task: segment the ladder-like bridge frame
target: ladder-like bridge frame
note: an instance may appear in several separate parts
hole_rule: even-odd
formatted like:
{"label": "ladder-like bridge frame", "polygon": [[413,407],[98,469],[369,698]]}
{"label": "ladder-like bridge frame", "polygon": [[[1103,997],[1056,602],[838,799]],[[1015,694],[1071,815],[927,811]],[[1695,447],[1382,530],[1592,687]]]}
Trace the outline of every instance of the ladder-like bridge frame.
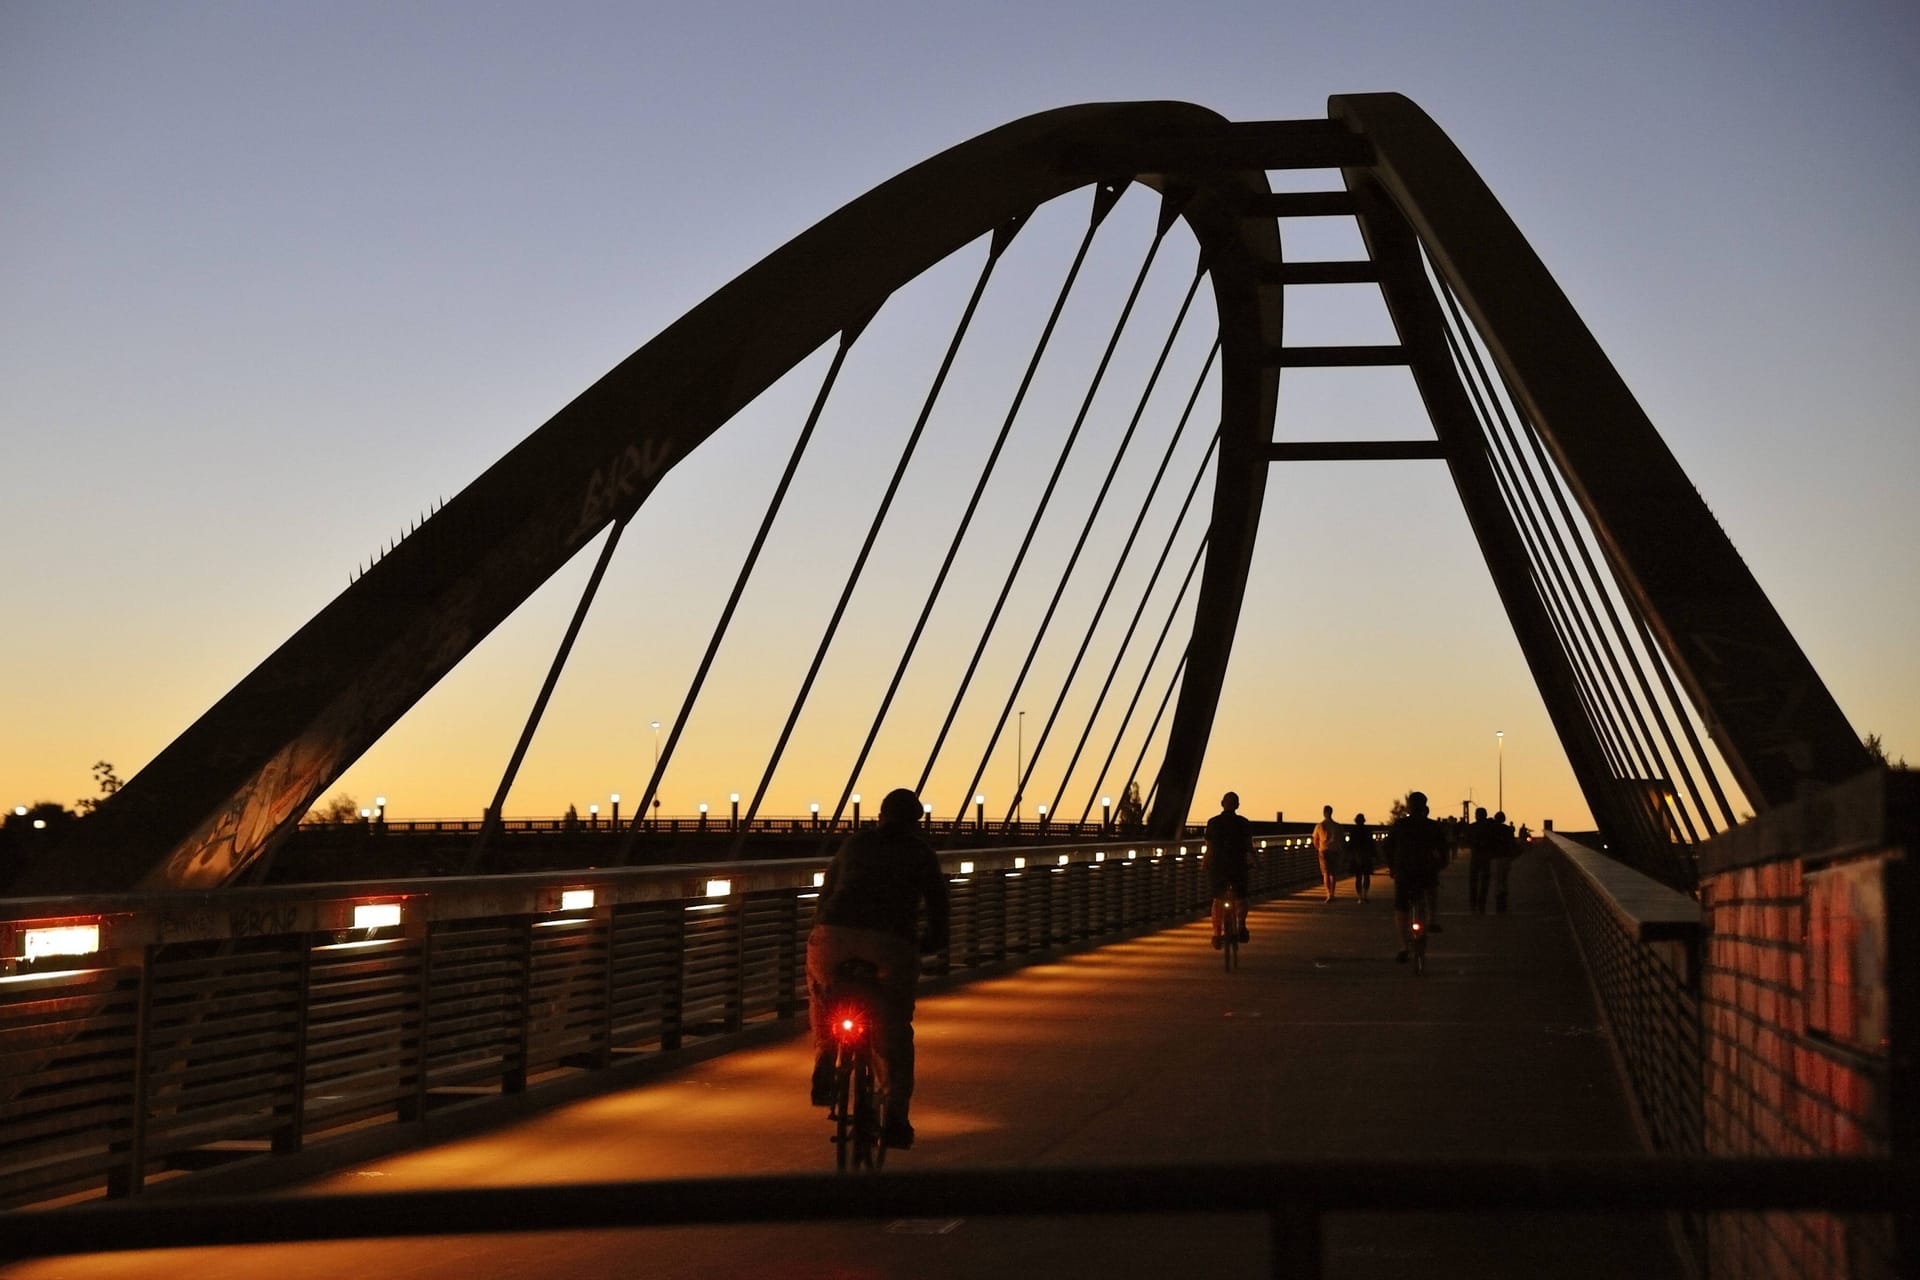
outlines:
{"label": "ladder-like bridge frame", "polygon": [[[1511,395],[1550,450],[1622,593],[1641,617],[1751,804],[1762,809],[1858,773],[1870,764],[1851,727],[1658,434],[1531,248],[1459,151],[1417,106],[1396,94],[1333,97],[1327,120],[1236,123],[1188,103],[1133,103],[1068,107],[1007,124],[918,165],[849,204],[742,274],[616,367],[427,520],[253,671],[84,823],[61,858],[27,869],[22,892],[215,887],[230,883],[290,830],[324,790],[510,613],[609,524],[629,518],[667,471],[781,376],[837,335],[858,331],[892,293],[966,244],[1016,225],[1041,203],[1088,184],[1152,186],[1196,235],[1211,279],[1219,318],[1221,432],[1206,565],[1150,826],[1169,830],[1188,814],[1234,640],[1269,463],[1292,457],[1444,457],[1533,675],[1597,821],[1624,837],[1647,823],[1610,769],[1496,478],[1448,345],[1442,301],[1458,299]],[[1435,427],[1436,442],[1308,446],[1273,442],[1278,382],[1283,367],[1401,363],[1409,366]],[[1284,285],[1336,278],[1379,281],[1401,341],[1396,348],[1286,348],[1281,327]],[[1358,218],[1372,263],[1285,263],[1275,218],[1344,213]],[[1339,168],[1345,192],[1271,193],[1267,171]]]}

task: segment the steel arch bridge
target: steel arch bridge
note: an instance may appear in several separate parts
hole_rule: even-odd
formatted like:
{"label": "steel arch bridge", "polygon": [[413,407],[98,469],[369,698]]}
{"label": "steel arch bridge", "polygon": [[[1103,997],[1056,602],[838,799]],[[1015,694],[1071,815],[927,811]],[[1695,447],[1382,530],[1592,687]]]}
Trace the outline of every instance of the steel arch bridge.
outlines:
{"label": "steel arch bridge", "polygon": [[[1018,120],[937,155],[861,196],[750,268],[614,368],[396,545],[80,825],[60,860],[27,869],[24,892],[215,887],[233,882],[287,834],[324,790],[521,603],[595,538],[605,538],[595,585],[623,529],[668,472],[782,376],[818,350],[836,350],[822,402],[849,349],[892,293],[973,244],[988,250],[975,302],[1003,251],[1040,205],[1091,188],[1090,237],[1124,189],[1141,184],[1161,202],[1154,243],[1180,223],[1193,235],[1217,319],[1217,441],[1198,586],[1151,795],[1150,829],[1169,831],[1188,813],[1236,634],[1269,467],[1293,459],[1431,458],[1444,461],[1529,667],[1596,821],[1647,870],[1677,884],[1691,878],[1683,846],[1734,820],[1713,755],[1757,810],[1862,772],[1871,762],[1830,694],[1630,392],[1525,239],[1452,141],[1404,96],[1334,96],[1325,119],[1235,123],[1194,104],[1151,102],[1073,106]],[[1289,369],[1404,366],[1431,420],[1433,437],[1399,442],[1276,442],[1279,381]],[[1375,346],[1288,346],[1281,327],[1289,290],[1325,284],[1377,284],[1399,341]],[[1352,218],[1366,250],[1354,261],[1294,261],[1281,251],[1286,219]],[[1328,170],[1326,190],[1272,191],[1267,175],[1278,170]],[[595,588],[590,584],[500,791],[506,788]]]}

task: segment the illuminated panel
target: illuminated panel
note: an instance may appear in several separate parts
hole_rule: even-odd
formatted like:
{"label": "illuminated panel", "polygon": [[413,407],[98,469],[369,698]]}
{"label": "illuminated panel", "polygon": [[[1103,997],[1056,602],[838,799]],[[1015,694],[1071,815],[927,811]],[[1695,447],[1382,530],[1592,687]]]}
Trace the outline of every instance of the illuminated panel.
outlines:
{"label": "illuminated panel", "polygon": [[581,910],[594,908],[596,900],[595,890],[591,889],[572,889],[562,891],[560,909],[565,910]]}
{"label": "illuminated panel", "polygon": [[353,911],[353,927],[357,929],[373,929],[401,925],[402,909],[399,903],[356,904]]}
{"label": "illuminated panel", "polygon": [[99,951],[100,929],[98,923],[85,925],[72,925],[23,930],[23,958],[30,961],[43,957],[89,955]]}
{"label": "illuminated panel", "polygon": [[715,879],[706,881],[706,897],[724,897],[730,895],[732,891],[731,881],[727,879]]}

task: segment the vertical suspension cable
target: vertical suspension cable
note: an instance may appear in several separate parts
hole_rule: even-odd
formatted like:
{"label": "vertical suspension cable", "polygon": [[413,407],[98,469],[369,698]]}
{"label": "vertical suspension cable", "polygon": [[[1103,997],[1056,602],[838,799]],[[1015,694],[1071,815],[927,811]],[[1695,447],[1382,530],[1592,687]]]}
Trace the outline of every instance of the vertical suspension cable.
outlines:
{"label": "vertical suspension cable", "polygon": [[1670,703],[1678,713],[1682,728],[1697,759],[1701,765],[1703,775],[1719,806],[1729,829],[1739,823],[1700,742],[1673,681],[1672,676],[1643,616],[1637,608],[1630,608],[1629,612],[1634,622],[1642,644],[1648,654]]}
{"label": "vertical suspension cable", "polygon": [[[1642,696],[1658,727],[1703,819],[1710,820],[1690,770],[1648,680],[1635,648],[1630,641],[1583,538],[1577,536],[1578,527],[1560,485],[1550,483],[1564,525],[1571,531],[1589,580],[1594,583],[1615,635],[1637,680]],[[1494,402],[1501,429],[1508,437],[1517,456],[1521,450],[1511,423],[1494,394],[1493,385],[1477,349],[1468,345],[1476,370]],[[1639,705],[1628,696],[1627,700],[1633,711],[1641,735],[1646,736],[1651,757],[1658,762],[1663,780],[1670,784],[1666,761],[1654,743]],[[1539,465],[1550,480],[1555,474],[1533,427],[1515,401],[1516,410],[1531,441]],[[1691,840],[1697,841],[1699,837],[1684,806],[1676,804],[1671,807],[1678,812]],[[1443,290],[1449,310],[1456,324],[1463,325],[1456,300],[1450,290]],[[1606,646],[1617,679],[1624,685],[1626,681],[1613,646]],[[1591,617],[1593,607],[1583,594],[1583,601]],[[1592,620],[1596,630],[1600,629],[1598,618]],[[1531,483],[1533,471],[1527,472]],[[1663,796],[1662,807],[1668,807]],[[1511,399],[1511,388],[1506,389]],[[1536,500],[1540,500],[1535,487]]]}
{"label": "vertical suspension cable", "polygon": [[[1016,818],[1019,797],[1023,796],[1131,553],[1154,496],[1189,419],[1194,400],[1188,400],[1154,476],[1146,498],[1135,517],[1044,724],[1017,784],[1007,819]],[[1143,391],[1071,559],[1063,572],[1053,600],[1057,604],[1067,585],[1081,551],[1155,389],[1205,273],[1207,264],[1203,255]],[[1060,796],[1056,792],[1048,812],[1055,811]],[[1214,351],[1210,347],[1205,367],[1210,368]],[[1036,636],[1029,662],[1039,646],[1040,636]]]}
{"label": "vertical suspension cable", "polygon": [[616,866],[626,864],[678,743],[766,541],[851,348],[872,317],[868,315],[841,332],[836,349],[813,404],[763,516],[758,529],[677,714],[665,744],[656,761],[643,794],[624,833],[616,859]]}
{"label": "vertical suspension cable", "polygon": [[[1132,787],[1176,688],[1178,687],[1190,654],[1190,650],[1183,653],[1171,678],[1128,777],[1126,787]],[[1148,798],[1157,793],[1161,770],[1156,770],[1155,779]],[[1151,812],[1147,805],[1143,804],[1143,811]]]}
{"label": "vertical suspension cable", "polygon": [[[1452,356],[1475,407],[1490,462],[1511,512],[1521,518],[1520,529],[1534,566],[1536,584],[1564,651],[1575,663],[1586,688],[1582,701],[1587,718],[1617,780],[1649,772],[1645,758],[1626,732],[1617,689],[1608,681],[1596,655],[1605,650],[1572,605],[1575,594],[1584,592],[1557,532],[1546,519],[1542,502],[1539,510],[1526,499],[1516,467],[1493,428],[1493,415],[1502,412],[1489,383],[1473,375],[1477,366],[1470,363],[1462,348],[1472,349],[1469,340],[1453,327],[1443,326]],[[1626,811],[1638,837],[1650,850],[1663,843],[1656,830],[1645,820],[1636,805]],[[1549,538],[1560,551],[1557,559],[1547,553]],[[1611,812],[1614,797],[1602,798]],[[1483,387],[1494,407],[1482,400]],[[1637,767],[1628,757],[1639,756]]]}
{"label": "vertical suspension cable", "polygon": [[[1170,193],[1164,196],[1154,235],[1064,445],[994,611],[995,620],[1008,595],[1093,403],[1167,231],[1178,216],[1180,204]],[[1013,711],[1018,694],[1109,489],[1133,434],[1131,426],[1107,473],[1037,633],[965,793],[967,797],[975,794],[997,741]],[[991,634],[992,620],[982,635],[981,648]],[[958,811],[964,812],[965,796]]]}
{"label": "vertical suspension cable", "polygon": [[[1009,593],[1013,580],[1033,539],[1034,532],[1050,498],[1078,429],[1076,421],[1075,432],[1069,435],[1066,446],[1042,497],[1039,508],[1015,559],[1013,567],[989,618],[933,745],[924,768],[915,785],[916,794],[923,792]],[[1089,234],[1102,223],[1125,189],[1125,183],[1102,183],[1096,189]]]}
{"label": "vertical suspension cable", "polygon": [[[1111,688],[1115,677],[1166,562],[1175,538],[1181,529],[1219,441],[1219,432],[1216,428],[1153,569],[1117,648],[1114,659],[1089,712],[1071,756],[1062,774],[1060,784],[1049,804],[1049,813],[1056,812]],[[1107,591],[1112,592],[1175,449],[1180,440],[1219,348],[1217,340],[1204,365],[1149,491],[1108,584]],[[1086,821],[1087,811],[1083,811],[1080,821]],[[1081,653],[1087,648],[1083,642]],[[1079,660],[1076,656],[1075,671]]]}
{"label": "vertical suspension cable", "polygon": [[627,512],[616,517],[558,649],[501,779],[491,804],[483,816],[482,825],[462,869],[470,874],[479,868],[487,848],[501,823],[503,807],[589,609],[631,514]]}
{"label": "vertical suspension cable", "polygon": [[737,856],[766,793],[880,531],[986,289],[1008,239],[997,233],[991,239],[987,258],[886,489],[758,785],[746,816],[735,836],[733,852]]}
{"label": "vertical suspension cable", "polygon": [[[1068,761],[1068,768],[1060,773],[1060,787],[1046,807],[1046,813],[1051,814],[1060,808],[1060,796],[1064,796],[1083,751],[1087,749],[1087,739],[1092,736],[1092,728],[1100,718],[1100,710],[1106,706],[1106,697],[1114,688],[1114,677],[1119,676],[1119,665],[1133,645],[1133,635],[1146,611],[1146,604],[1154,595],[1154,587],[1160,583],[1160,574],[1167,563],[1167,555],[1173,551],[1173,541],[1187,522],[1187,514],[1208,468],[1208,462],[1213,462],[1213,451],[1219,447],[1219,428],[1214,427],[1213,435],[1194,475],[1194,482],[1187,487],[1187,497],[1181,501],[1181,510],[1173,518],[1173,528],[1167,531],[1167,539],[1160,549],[1160,558],[1154,561],[1154,571],[1146,579],[1146,587],[1140,591],[1140,603],[1133,606],[1133,618],[1127,619],[1127,630],[1119,639],[1119,646],[1114,653],[1114,661],[1106,670],[1106,679],[1100,680],[1100,692],[1092,701],[1092,710],[1087,711],[1087,723],[1082,727],[1078,742],[1073,744],[1073,755]],[[1215,342],[1204,367],[1200,368],[1200,378],[1194,384],[1194,392],[1187,402],[1187,413],[1181,414],[1181,430],[1187,429],[1187,418],[1200,394],[1200,389],[1213,365],[1213,357],[1219,354],[1219,342]],[[1140,507],[1140,514],[1144,515],[1160,485],[1160,476],[1154,476],[1154,489],[1148,489],[1146,500]],[[1173,456],[1173,445],[1167,445],[1167,457],[1159,464],[1163,471]],[[1092,801],[1090,797],[1085,810],[1081,810],[1081,821],[1087,821],[1087,815],[1092,809]],[[1175,432],[1172,443],[1179,443],[1179,432]],[[1094,782],[1094,791],[1098,792],[1101,786]],[[1135,524],[1135,532],[1139,532],[1139,519]]]}
{"label": "vertical suspension cable", "polygon": [[[832,821],[837,824],[843,813],[939,597],[1019,413],[1105,213],[1097,208],[1064,280],[993,445],[893,675],[833,810]],[[996,254],[1002,250],[1031,214],[1023,216],[996,233]]]}
{"label": "vertical suspension cable", "polygon": [[[1616,650],[1608,643],[1585,584],[1590,580],[1613,612],[1590,559],[1586,559],[1588,578],[1582,579],[1572,563],[1559,529],[1547,512],[1535,473],[1524,465],[1524,457],[1503,404],[1476,346],[1472,343],[1450,290],[1440,289],[1455,327],[1448,333],[1458,361],[1469,361],[1477,382],[1474,398],[1479,401],[1479,388],[1484,388],[1492,416],[1482,409],[1483,427],[1498,467],[1511,468],[1513,493],[1518,497],[1523,476],[1533,503],[1521,502],[1531,521],[1536,511],[1558,553],[1558,562],[1574,585],[1568,601],[1577,596],[1582,611],[1571,615],[1591,651],[1606,658],[1599,683],[1612,707],[1620,739],[1630,750],[1640,778],[1665,779],[1668,771],[1639,704],[1632,697]],[[1636,801],[1626,807],[1651,856],[1670,845],[1669,834],[1656,823],[1646,806]],[[1660,807],[1677,813],[1691,840],[1699,839],[1684,805],[1668,805],[1663,794]],[[1585,556],[1585,545],[1577,538],[1577,527],[1563,506],[1562,519]],[[1662,720],[1669,744],[1673,746],[1671,734]],[[1641,672],[1642,690],[1648,689]],[[1500,434],[1493,429],[1497,418]],[[1658,720],[1658,705],[1652,707]],[[1627,657],[1634,658],[1630,646]]]}
{"label": "vertical suspension cable", "polygon": [[1121,744],[1172,626],[1206,552],[1211,532],[1202,535],[1179,590],[1142,669],[1140,677],[1097,777],[1087,805],[1083,810],[1082,822],[1091,808],[1093,797],[1097,796]]}
{"label": "vertical suspension cable", "polygon": [[[1666,693],[1666,704],[1679,720],[1693,758],[1719,804],[1729,827],[1737,823],[1713,768],[1697,736],[1636,601],[1622,593],[1621,601],[1634,624],[1638,647],[1628,637],[1610,594],[1601,592],[1602,602],[1631,664],[1644,695],[1679,767],[1694,803],[1710,833],[1716,833],[1710,808],[1705,802],[1686,763],[1686,755],[1675,741],[1662,705],[1649,684],[1639,654],[1644,649]],[[1553,494],[1564,521],[1572,523],[1571,505],[1549,461],[1535,425],[1516,408],[1521,433],[1526,437]],[[1601,580],[1585,539],[1577,539],[1577,546],[1592,578]]]}

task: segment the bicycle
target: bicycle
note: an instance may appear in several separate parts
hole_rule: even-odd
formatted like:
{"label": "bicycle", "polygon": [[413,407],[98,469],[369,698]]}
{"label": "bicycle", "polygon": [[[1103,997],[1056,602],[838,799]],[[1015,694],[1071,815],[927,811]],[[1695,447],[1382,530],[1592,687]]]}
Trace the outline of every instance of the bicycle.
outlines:
{"label": "bicycle", "polygon": [[1423,976],[1425,968],[1428,935],[1426,902],[1423,896],[1415,900],[1411,910],[1411,948],[1414,970],[1417,976]]}
{"label": "bicycle", "polygon": [[1225,972],[1232,972],[1238,968],[1238,952],[1240,944],[1240,924],[1242,917],[1242,899],[1236,890],[1230,887],[1214,899],[1215,914],[1223,922],[1220,936]]}
{"label": "bicycle", "polygon": [[865,961],[847,960],[838,969],[834,986],[827,991],[836,1055],[829,1118],[833,1122],[836,1171],[880,1170],[884,1164],[886,1149],[883,1126],[886,1099],[878,1067],[880,1024],[883,1017],[884,1001],[876,967]]}

